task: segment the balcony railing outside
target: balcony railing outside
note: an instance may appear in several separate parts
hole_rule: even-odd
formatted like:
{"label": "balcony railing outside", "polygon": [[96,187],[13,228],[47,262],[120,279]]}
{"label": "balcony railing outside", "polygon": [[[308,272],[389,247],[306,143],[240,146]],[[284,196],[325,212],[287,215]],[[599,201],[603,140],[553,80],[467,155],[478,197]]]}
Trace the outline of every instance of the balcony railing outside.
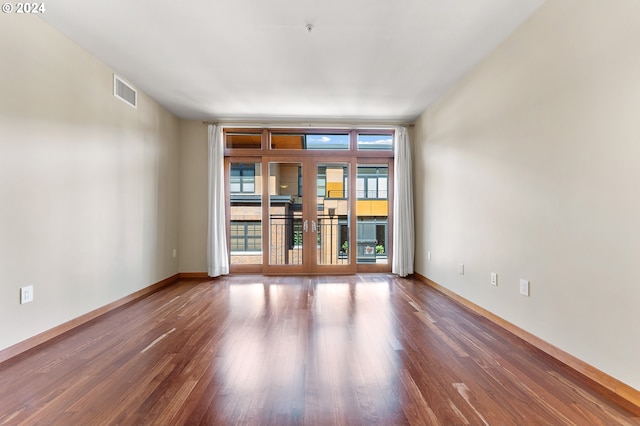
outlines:
{"label": "balcony railing outside", "polygon": [[270,215],[270,222],[269,261],[271,265],[301,265],[303,258],[303,250],[302,246],[303,242],[302,221],[298,215]]}

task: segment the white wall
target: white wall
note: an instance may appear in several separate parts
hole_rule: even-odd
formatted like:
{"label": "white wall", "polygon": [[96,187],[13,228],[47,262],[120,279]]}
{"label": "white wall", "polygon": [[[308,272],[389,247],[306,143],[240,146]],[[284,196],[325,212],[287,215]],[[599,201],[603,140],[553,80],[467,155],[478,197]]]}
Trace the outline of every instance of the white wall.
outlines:
{"label": "white wall", "polygon": [[[638,326],[640,295],[640,54],[640,2],[633,0],[549,0],[504,43],[418,120],[415,132],[416,183],[417,272],[631,386],[640,390],[640,330]],[[531,280],[531,297],[518,295],[519,278]],[[490,272],[499,273],[498,287],[490,285]],[[458,263],[465,264],[465,275],[456,274]]]}
{"label": "white wall", "polygon": [[[7,15],[1,17],[0,30],[0,350],[121,298],[178,272],[178,259],[171,256],[178,243],[178,156],[179,120],[139,91],[138,110],[113,97],[113,71],[35,16]],[[34,285],[35,302],[19,305],[19,287]]]}
{"label": "white wall", "polygon": [[208,193],[208,135],[207,126],[200,121],[182,121],[180,129],[180,191],[179,250],[180,254],[179,271],[203,273],[207,271]]}

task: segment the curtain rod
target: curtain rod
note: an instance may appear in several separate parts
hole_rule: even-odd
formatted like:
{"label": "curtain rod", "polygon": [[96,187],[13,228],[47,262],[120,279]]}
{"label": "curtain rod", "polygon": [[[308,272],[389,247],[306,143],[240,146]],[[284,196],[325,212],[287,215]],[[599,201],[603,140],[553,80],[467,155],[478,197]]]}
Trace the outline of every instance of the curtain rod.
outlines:
{"label": "curtain rod", "polygon": [[407,127],[414,127],[414,123],[383,123],[379,124],[369,123],[356,124],[348,123],[311,123],[307,122],[301,123],[271,123],[271,124],[251,122],[224,122],[202,121],[202,124],[209,125],[221,125],[227,127],[248,127],[271,128],[280,128],[285,127],[298,128],[309,127],[307,128],[321,127],[325,127],[329,128],[333,127],[360,128],[381,128],[402,126]]}

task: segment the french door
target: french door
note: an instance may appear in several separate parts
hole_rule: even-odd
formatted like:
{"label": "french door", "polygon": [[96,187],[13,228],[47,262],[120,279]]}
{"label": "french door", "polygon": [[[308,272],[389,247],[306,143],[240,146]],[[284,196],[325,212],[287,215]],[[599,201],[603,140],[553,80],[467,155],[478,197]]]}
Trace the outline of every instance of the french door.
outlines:
{"label": "french door", "polygon": [[263,237],[267,246],[264,273],[352,273],[356,271],[354,259],[349,250],[350,243],[353,239],[351,214],[352,210],[350,179],[352,164],[348,159],[330,158],[302,158],[295,159],[274,157],[265,160],[262,165],[268,172],[268,205],[265,209]]}

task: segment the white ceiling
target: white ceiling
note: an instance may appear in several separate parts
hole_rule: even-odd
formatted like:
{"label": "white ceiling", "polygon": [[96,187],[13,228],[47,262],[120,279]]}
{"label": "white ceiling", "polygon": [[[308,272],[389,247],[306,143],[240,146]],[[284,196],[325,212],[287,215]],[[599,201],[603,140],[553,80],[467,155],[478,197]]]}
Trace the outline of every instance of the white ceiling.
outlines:
{"label": "white ceiling", "polygon": [[[519,25],[542,4],[544,0],[135,0],[48,0],[42,18],[112,68],[123,77],[181,118],[196,119],[242,120],[289,119],[384,121],[412,121],[485,56],[494,49]],[[312,33],[306,30],[307,23],[314,26]]]}

